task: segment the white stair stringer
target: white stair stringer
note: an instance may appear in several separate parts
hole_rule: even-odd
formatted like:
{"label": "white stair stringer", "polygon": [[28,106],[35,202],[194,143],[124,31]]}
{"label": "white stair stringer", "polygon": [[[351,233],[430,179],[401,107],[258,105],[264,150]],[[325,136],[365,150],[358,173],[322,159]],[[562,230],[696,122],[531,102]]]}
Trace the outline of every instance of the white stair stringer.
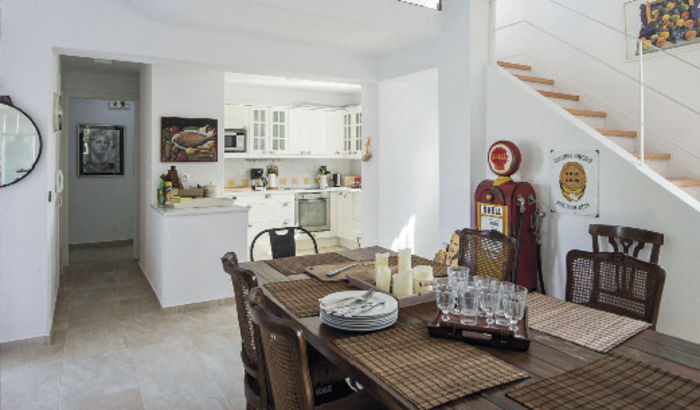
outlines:
{"label": "white stair stringer", "polygon": [[[641,166],[639,160],[632,154],[639,149],[636,144],[637,138],[624,137],[606,137],[596,130],[604,127],[604,119],[595,117],[594,120],[603,120],[598,122],[586,121],[586,117],[572,115],[552,98],[546,97],[537,92],[541,84],[532,84],[521,81],[516,77],[511,75],[510,70],[497,67],[504,76],[534,97],[540,99],[555,112],[564,117],[577,127],[583,130],[594,139],[624,159],[632,166],[689,205],[700,212],[700,187],[678,187],[665,177],[667,160],[646,160],[646,166]],[[603,122],[602,126],[592,126],[591,123],[599,124]],[[623,138],[631,141],[624,143]],[[552,90],[559,92],[567,92],[562,90]],[[537,76],[533,70],[533,76]],[[612,142],[613,138],[617,140]]]}

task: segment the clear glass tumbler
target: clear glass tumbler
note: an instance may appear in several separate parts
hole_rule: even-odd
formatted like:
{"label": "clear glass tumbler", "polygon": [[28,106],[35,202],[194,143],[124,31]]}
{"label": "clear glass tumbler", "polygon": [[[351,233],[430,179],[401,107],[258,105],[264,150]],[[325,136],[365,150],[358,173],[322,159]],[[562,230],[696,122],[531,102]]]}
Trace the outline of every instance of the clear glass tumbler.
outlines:
{"label": "clear glass tumbler", "polygon": [[499,297],[499,301],[494,313],[496,320],[496,324],[500,326],[508,326],[509,322],[505,315],[504,308],[505,310],[505,303],[508,296],[513,293],[515,288],[515,284],[510,282],[500,282],[498,287],[500,290]]}
{"label": "clear glass tumbler", "polygon": [[489,327],[493,325],[495,321],[493,317],[495,308],[498,302],[498,292],[490,288],[482,288],[480,292],[479,303],[481,310],[485,313],[486,317],[486,323]]}
{"label": "clear glass tumbler", "polygon": [[463,286],[459,300],[460,304],[460,323],[464,325],[476,325],[478,319],[479,297],[479,289],[475,286],[475,282],[469,281]]}

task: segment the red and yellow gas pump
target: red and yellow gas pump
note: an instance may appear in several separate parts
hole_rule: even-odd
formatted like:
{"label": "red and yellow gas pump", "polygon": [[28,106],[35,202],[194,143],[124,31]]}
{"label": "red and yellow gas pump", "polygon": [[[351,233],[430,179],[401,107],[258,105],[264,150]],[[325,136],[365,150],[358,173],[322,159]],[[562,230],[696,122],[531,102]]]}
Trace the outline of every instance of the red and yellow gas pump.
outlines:
{"label": "red and yellow gas pump", "polygon": [[490,148],[488,152],[488,161],[491,171],[497,176],[496,180],[484,180],[478,186],[475,193],[475,224],[478,230],[495,230],[516,239],[516,252],[513,270],[513,282],[531,289],[536,289],[539,274],[541,289],[544,293],[544,287],[541,274],[539,252],[539,229],[541,219],[545,214],[537,208],[536,195],[533,186],[526,182],[516,182],[510,177],[518,170],[521,160],[521,155],[517,146],[509,141],[497,141]]}

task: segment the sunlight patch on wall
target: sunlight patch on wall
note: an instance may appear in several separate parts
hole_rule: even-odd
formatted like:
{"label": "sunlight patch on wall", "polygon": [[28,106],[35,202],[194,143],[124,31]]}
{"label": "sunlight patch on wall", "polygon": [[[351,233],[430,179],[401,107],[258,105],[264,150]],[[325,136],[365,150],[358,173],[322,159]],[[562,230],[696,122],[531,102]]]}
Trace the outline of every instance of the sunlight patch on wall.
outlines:
{"label": "sunlight patch on wall", "polygon": [[415,249],[415,233],[416,219],[414,214],[409,219],[407,223],[401,229],[398,236],[392,241],[391,250],[398,251],[399,249],[410,248],[413,252]]}

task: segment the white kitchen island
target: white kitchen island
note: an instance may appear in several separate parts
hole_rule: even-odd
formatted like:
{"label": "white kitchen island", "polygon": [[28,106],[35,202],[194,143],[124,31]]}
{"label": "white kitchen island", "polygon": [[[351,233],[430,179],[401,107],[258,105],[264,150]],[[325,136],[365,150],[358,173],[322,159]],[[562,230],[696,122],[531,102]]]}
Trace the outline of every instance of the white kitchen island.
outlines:
{"label": "white kitchen island", "polygon": [[233,297],[232,284],[230,278],[222,269],[221,257],[228,251],[235,251],[241,263],[246,261],[247,249],[246,241],[248,222],[248,208],[234,205],[222,207],[181,209],[163,208],[151,206],[146,235],[147,257],[141,259],[140,263],[162,307],[166,308],[225,299]]}

